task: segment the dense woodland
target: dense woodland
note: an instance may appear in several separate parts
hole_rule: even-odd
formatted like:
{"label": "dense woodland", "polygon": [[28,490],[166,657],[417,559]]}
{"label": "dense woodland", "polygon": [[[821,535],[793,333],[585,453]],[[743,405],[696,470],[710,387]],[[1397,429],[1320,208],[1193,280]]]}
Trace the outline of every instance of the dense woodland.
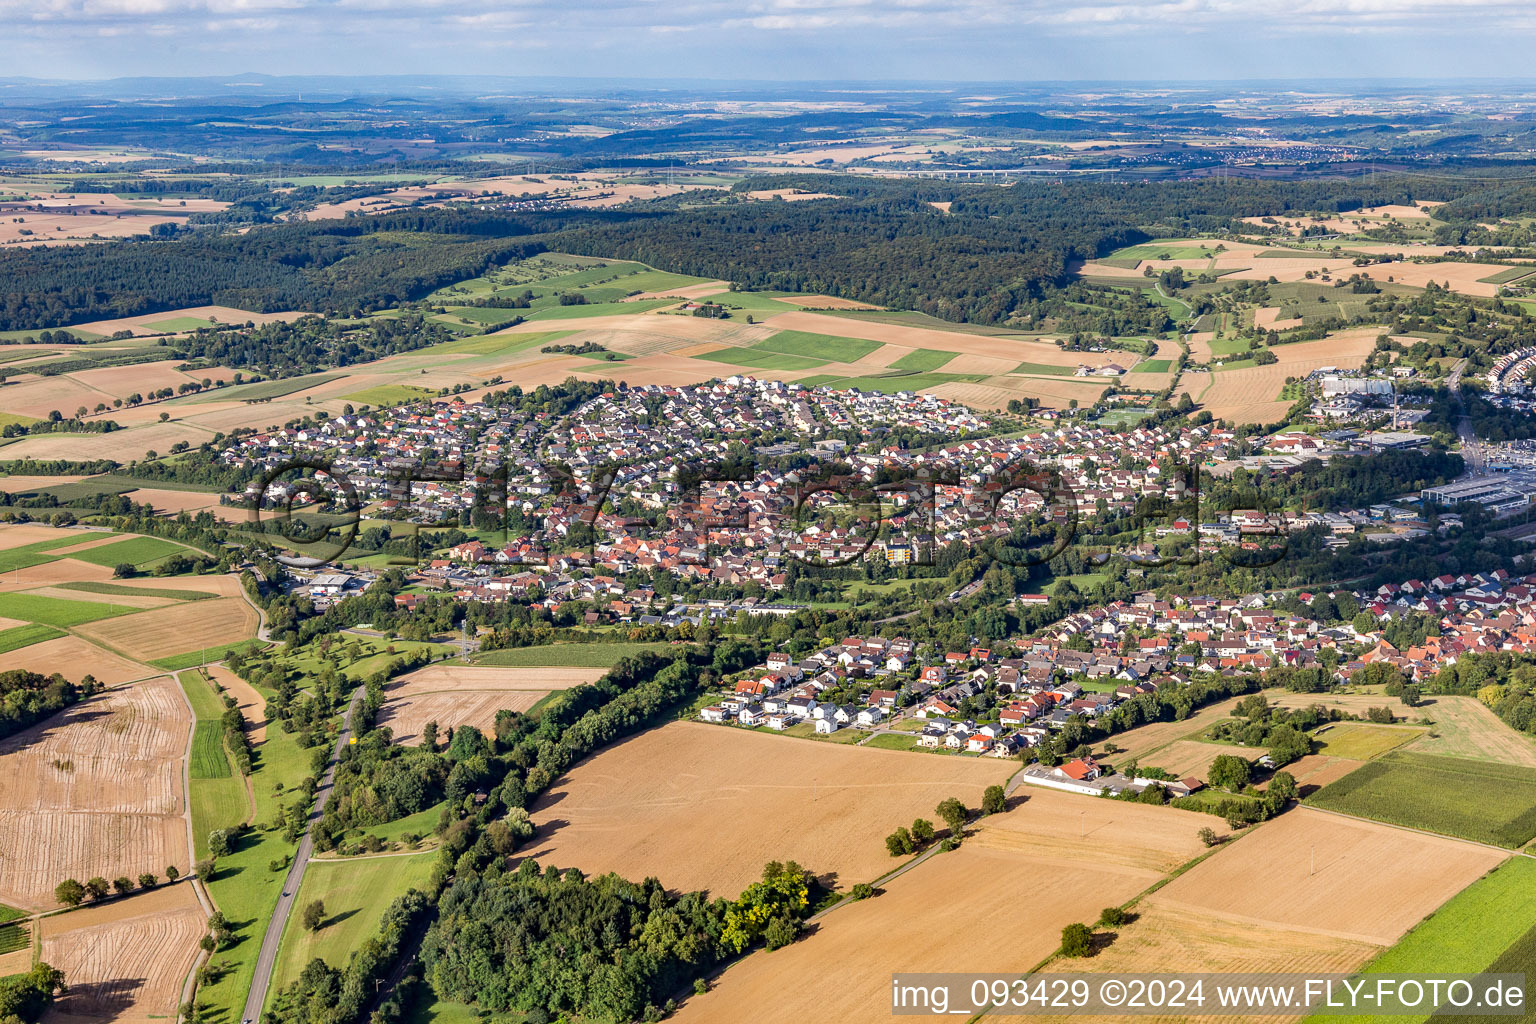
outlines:
{"label": "dense woodland", "polygon": [[[959,320],[995,323],[1066,285],[1072,264],[1154,236],[1224,229],[1235,218],[1307,210],[1351,210],[1365,205],[1477,195],[1479,183],[1384,178],[1379,182],[1018,183],[1008,189],[948,182],[785,175],[744,181],[736,187],[834,189],[844,197],[836,201],[520,213],[425,209],[336,221],[295,222],[257,227],[241,235],[199,230],[169,239],[7,250],[0,257],[0,330],[37,329],[213,303],[260,311],[368,312],[420,298],[436,288],[480,274],[490,267],[551,250],[638,260],[662,269],[730,280],[741,286],[834,294]],[[947,215],[929,204],[951,202]]]}
{"label": "dense woodland", "polygon": [[87,673],[78,684],[70,682],[57,672],[47,675],[23,669],[0,671],[0,739],[10,736],[98,692],[101,688],[94,677]]}

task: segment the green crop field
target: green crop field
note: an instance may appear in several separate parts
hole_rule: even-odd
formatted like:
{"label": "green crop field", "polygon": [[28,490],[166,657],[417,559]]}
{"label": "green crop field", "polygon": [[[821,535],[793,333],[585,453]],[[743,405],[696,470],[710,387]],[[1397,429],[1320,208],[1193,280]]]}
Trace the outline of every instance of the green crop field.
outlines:
{"label": "green crop field", "polygon": [[1168,373],[1174,363],[1171,359],[1147,359],[1138,363],[1133,367],[1131,372],[1140,373]]}
{"label": "green crop field", "polygon": [[209,721],[217,723],[221,718],[225,710],[221,699],[208,680],[198,671],[183,671],[178,674],[178,680],[192,707],[195,718],[201,721]]}
{"label": "green crop field", "polygon": [[140,566],[157,561],[177,553],[188,554],[187,549],[180,545],[153,537],[135,537],[78,552],[70,557],[101,566],[113,566],[123,563]]}
{"label": "green crop field", "polygon": [[65,628],[133,612],[141,609],[92,602],[67,600],[24,593],[0,593],[0,616]]}
{"label": "green crop field", "polygon": [[[1362,974],[1395,974],[1516,973],[1529,971],[1536,937],[1536,860],[1515,856],[1460,892],[1363,968]],[[1383,1017],[1313,1015],[1307,1023],[1362,1024],[1385,1021],[1424,1021],[1424,1015]],[[1466,1020],[1459,1016],[1435,1015],[1431,1020]],[[1519,1017],[1487,1017],[1491,1021],[1518,1021]]]}
{"label": "green crop field", "polygon": [[530,311],[526,319],[532,321],[555,321],[623,315],[641,314],[660,307],[675,304],[671,299],[651,299],[626,302],[589,303],[573,305],[554,305]]}
{"label": "green crop field", "polygon": [[616,642],[612,643],[566,643],[480,652],[474,659],[477,665],[498,666],[599,667],[608,668],[622,658],[636,655],[640,653],[683,649],[681,645],[674,645],[664,642]]}
{"label": "green crop field", "polygon": [[0,653],[5,653],[67,635],[62,631],[42,624],[29,624],[0,630]]}
{"label": "green crop field", "polygon": [[817,379],[814,383],[833,389],[857,388],[863,391],[893,394],[903,391],[920,392],[944,383],[963,382],[978,382],[984,380],[986,375],[929,372],[912,374],[885,374],[874,376],[844,377],[828,377],[824,379]]}
{"label": "green crop field", "polygon": [[348,394],[343,397],[348,401],[375,406],[391,406],[436,397],[435,391],[410,385],[396,384],[374,386],[358,392]]}
{"label": "green crop field", "polygon": [[1536,273],[1536,268],[1528,266],[1506,268],[1490,276],[1479,279],[1480,283],[1501,284],[1506,284],[1515,282]]}
{"label": "green crop field", "polygon": [[189,771],[191,779],[215,779],[230,776],[231,770],[224,748],[222,725],[216,720],[199,719],[194,726],[190,756]]}
{"label": "green crop field", "polygon": [[1026,374],[1060,376],[1071,376],[1075,374],[1076,367],[1063,366],[1030,362],[1026,361],[1021,363],[1009,372],[1019,374]]}
{"label": "green crop field", "polygon": [[218,595],[205,591],[185,590],[170,590],[92,581],[55,584],[58,588],[102,595],[157,597],[180,601],[192,602],[213,599]]}
{"label": "green crop field", "polygon": [[462,339],[433,346],[419,351],[430,354],[453,353],[465,353],[488,356],[506,356],[571,335],[572,331],[547,331],[541,332],[486,335]]}
{"label": "green crop field", "polygon": [[881,348],[883,343],[868,340],[826,335],[800,331],[781,331],[751,347],[755,350],[816,358],[824,361],[853,362]]}
{"label": "green crop field", "polygon": [[[0,550],[0,572],[8,572],[50,562],[59,557],[46,553],[54,549],[72,546],[99,535],[72,531],[60,531],[59,537]],[[2,480],[0,482],[0,490],[4,489]]]}
{"label": "green crop field", "polygon": [[741,367],[778,370],[792,370],[811,369],[825,364],[830,360],[762,351],[752,348],[728,348],[693,356],[694,359]]}
{"label": "green crop field", "polygon": [[165,320],[144,324],[145,330],[165,333],[190,331],[200,328],[206,328],[215,326],[212,321],[195,317],[184,316],[169,318]]}
{"label": "green crop field", "polygon": [[918,372],[929,372],[939,368],[957,356],[956,352],[923,349],[909,352],[890,364],[890,368]]}
{"label": "green crop field", "polygon": [[28,930],[23,924],[6,924],[0,926],[0,955],[26,949],[30,946],[31,938]]}
{"label": "green crop field", "polygon": [[1471,759],[1395,752],[1380,757],[1308,798],[1308,802],[1324,808],[1396,824],[1511,848],[1522,846],[1536,836],[1536,779],[1530,769]]}

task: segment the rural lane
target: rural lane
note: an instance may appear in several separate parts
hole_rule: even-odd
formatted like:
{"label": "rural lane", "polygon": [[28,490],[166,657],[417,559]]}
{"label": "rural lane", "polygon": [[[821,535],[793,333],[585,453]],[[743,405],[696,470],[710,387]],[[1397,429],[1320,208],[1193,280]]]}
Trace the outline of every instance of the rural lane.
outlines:
{"label": "rural lane", "polygon": [[351,722],[363,700],[365,688],[360,686],[354,692],[344,717],[330,761],[317,787],[314,803],[276,905],[266,929],[256,963],[251,987],[241,1017],[242,1022],[259,1020],[267,997],[284,929],[295,903],[307,864],[313,852],[312,828],[321,816],[331,793],[337,760],[351,737]]}

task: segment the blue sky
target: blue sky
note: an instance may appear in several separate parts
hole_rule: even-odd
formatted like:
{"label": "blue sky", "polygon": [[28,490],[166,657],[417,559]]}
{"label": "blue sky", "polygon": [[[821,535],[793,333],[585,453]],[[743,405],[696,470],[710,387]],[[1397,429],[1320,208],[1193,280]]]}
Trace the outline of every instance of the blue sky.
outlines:
{"label": "blue sky", "polygon": [[131,75],[206,75],[252,71],[276,74],[472,74],[793,79],[1058,80],[1530,76],[1536,5],[1529,0],[901,0],[113,0],[0,0],[0,37],[8,40],[0,76],[98,78]]}

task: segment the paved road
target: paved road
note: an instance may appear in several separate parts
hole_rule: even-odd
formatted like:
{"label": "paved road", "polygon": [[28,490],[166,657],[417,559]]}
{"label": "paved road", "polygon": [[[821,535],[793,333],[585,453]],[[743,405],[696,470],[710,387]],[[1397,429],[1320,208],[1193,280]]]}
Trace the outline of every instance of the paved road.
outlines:
{"label": "paved road", "polygon": [[1463,359],[1455,364],[1451,373],[1447,380],[1447,387],[1456,403],[1459,415],[1457,429],[1466,466],[1465,478],[1480,474],[1484,467],[1483,453],[1472,427],[1470,416],[1466,413],[1461,394],[1461,379],[1467,360]]}
{"label": "paved road", "polygon": [[314,804],[274,911],[268,923],[257,959],[251,988],[242,1013],[242,1021],[258,1022],[267,996],[284,928],[296,900],[305,870],[313,851],[312,828],[322,814],[332,789],[336,759],[351,737],[350,724],[364,697],[365,687],[355,690],[346,712],[330,762],[318,785]]}

